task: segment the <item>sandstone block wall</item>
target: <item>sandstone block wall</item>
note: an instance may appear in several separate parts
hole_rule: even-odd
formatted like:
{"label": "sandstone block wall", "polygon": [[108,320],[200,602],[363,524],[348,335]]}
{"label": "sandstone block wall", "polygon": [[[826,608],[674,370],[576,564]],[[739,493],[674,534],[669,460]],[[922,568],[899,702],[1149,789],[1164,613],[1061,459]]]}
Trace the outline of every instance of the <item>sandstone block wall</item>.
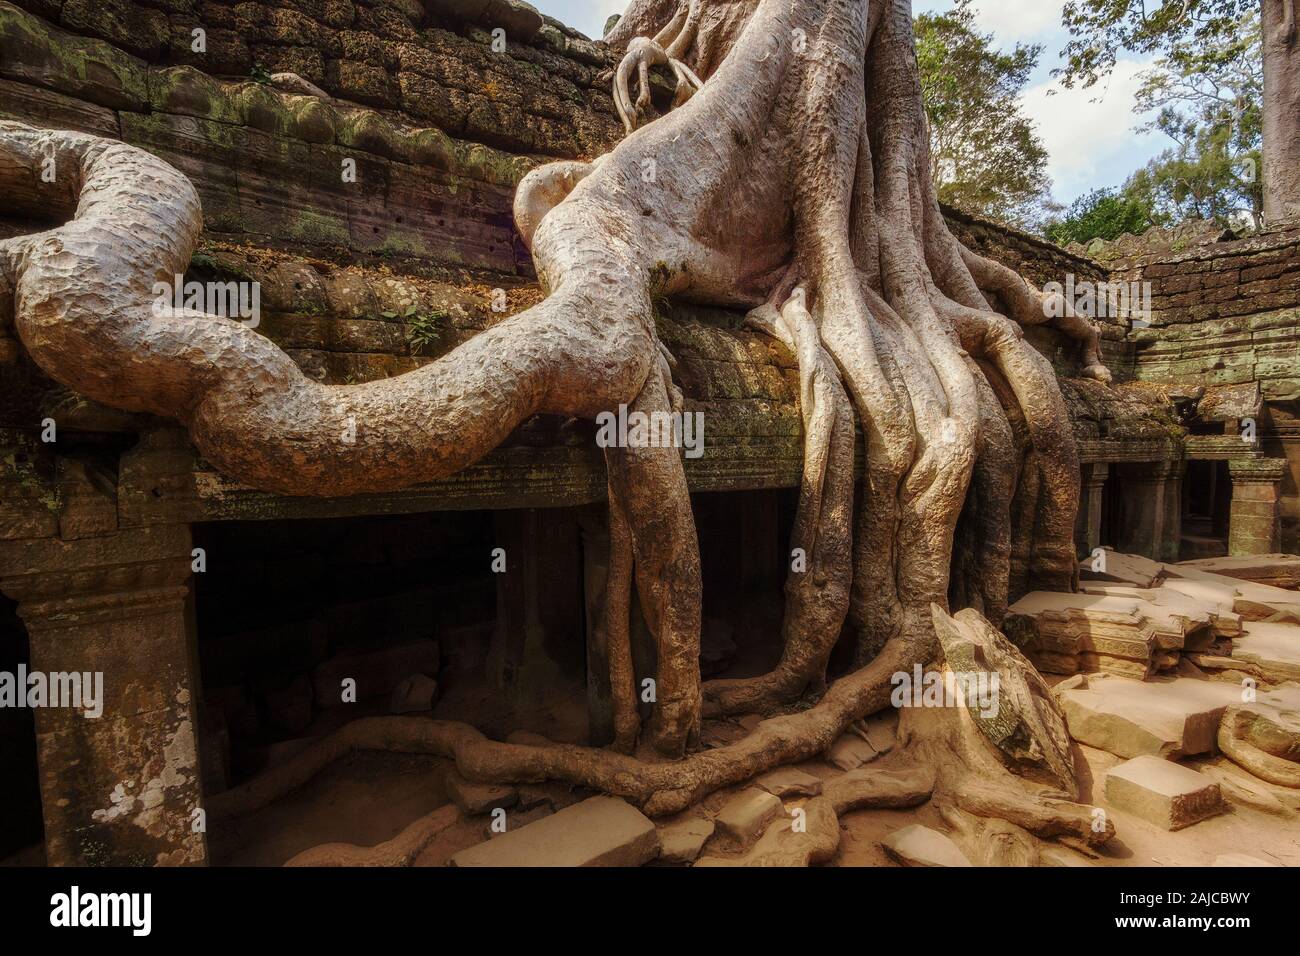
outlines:
{"label": "sandstone block wall", "polygon": [[[541,294],[511,216],[512,191],[524,172],[549,158],[598,155],[622,136],[602,72],[614,62],[607,49],[508,0],[474,3],[302,0],[267,3],[192,2],[80,4],[78,0],[0,0],[0,116],[117,137],[158,154],[188,174],[202,196],[207,229],[188,278],[257,281],[262,293],[261,331],[279,343],[311,377],[330,382],[360,382],[401,373],[446,353],[487,326],[534,303]],[[679,361],[678,378],[693,408],[709,411],[710,452],[693,466],[692,481],[714,488],[782,486],[796,482],[801,460],[797,378],[791,357],[772,341],[743,328],[740,316],[720,310],[673,308],[660,317],[660,334]],[[950,213],[953,226],[972,245],[1041,281],[1102,277],[1096,266],[1035,239]],[[64,417],[78,400],[45,379],[0,326],[0,360],[9,360],[0,390],[0,426],[26,431],[54,408]],[[1045,328],[1029,333],[1065,376],[1078,370],[1078,348]],[[585,457],[568,478],[562,461],[552,491],[564,501],[587,500],[600,484],[585,477]],[[218,515],[228,517],[235,498],[239,517],[267,516],[263,506],[211,475]],[[1086,435],[1107,434],[1127,406],[1102,396],[1087,400]],[[264,80],[277,70],[291,70],[324,88],[331,100],[283,93]],[[578,455],[580,439],[545,427],[524,442],[557,442]],[[1121,329],[1107,330],[1114,366],[1124,366]],[[187,45],[195,27],[207,30],[208,52],[199,57]],[[507,50],[493,53],[489,27],[507,23]],[[356,183],[345,183],[339,173],[345,159],[356,163]],[[6,222],[0,211],[0,232],[29,231],[35,224]],[[476,478],[514,487],[489,469]],[[492,309],[496,289],[504,292],[504,312]]]}
{"label": "sandstone block wall", "polygon": [[1130,335],[1135,349],[1134,373],[1139,381],[1168,384],[1186,392],[1199,388],[1257,385],[1265,404],[1258,426],[1258,451],[1265,457],[1286,459],[1288,464],[1277,492],[1281,523],[1281,547],[1287,551],[1300,550],[1300,262],[1300,229],[1292,227],[1241,240],[1203,237],[1199,243],[1145,251],[1131,246],[1108,261],[1114,281],[1151,283],[1151,327],[1134,329]]}

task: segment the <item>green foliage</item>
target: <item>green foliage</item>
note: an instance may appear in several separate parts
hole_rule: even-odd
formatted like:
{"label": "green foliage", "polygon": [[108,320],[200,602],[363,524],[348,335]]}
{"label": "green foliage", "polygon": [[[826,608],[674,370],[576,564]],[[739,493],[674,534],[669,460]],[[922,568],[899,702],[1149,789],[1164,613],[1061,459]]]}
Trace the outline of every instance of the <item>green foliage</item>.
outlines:
{"label": "green foliage", "polygon": [[268,84],[272,83],[271,74],[264,64],[257,62],[252,68],[250,74],[250,78],[255,82],[263,84]]}
{"label": "green foliage", "polygon": [[[403,317],[408,345],[413,355],[421,355],[435,348],[441,342],[443,333],[437,324],[447,316],[443,312],[419,313],[414,305],[407,309]],[[397,314],[385,312],[384,317],[395,318]]]}
{"label": "green foliage", "polygon": [[1077,83],[1089,88],[1111,72],[1121,49],[1147,54],[1199,48],[1223,42],[1234,34],[1242,17],[1259,10],[1261,0],[1069,0],[1062,10],[1063,23],[1072,36],[1062,54],[1067,66],[1056,71],[1065,86],[1072,87]]}
{"label": "green foliage", "polygon": [[994,47],[992,35],[978,32],[969,0],[959,0],[952,11],[942,15],[923,14],[915,20],[916,46],[923,98],[930,123],[931,173],[941,200],[965,211],[1018,226],[1029,226],[1039,219],[1049,199],[1050,181],[1046,172],[1048,154],[1029,119],[1021,111],[1019,99],[1041,54],[1041,46],[1017,45],[1007,52]]}
{"label": "green foliage", "polygon": [[1134,111],[1141,113],[1156,112],[1156,117],[1140,129],[1161,131],[1176,144],[1138,171],[1125,186],[1125,194],[1151,208],[1157,223],[1168,224],[1190,219],[1216,220],[1226,226],[1236,216],[1246,216],[1256,228],[1261,223],[1262,191],[1260,180],[1263,81],[1260,22],[1257,10],[1243,17],[1232,35],[1212,39],[1199,46],[1174,50],[1143,76]]}
{"label": "green foliage", "polygon": [[1097,189],[1075,201],[1062,219],[1049,223],[1044,231],[1048,239],[1060,245],[1066,245],[1076,242],[1085,244],[1096,238],[1112,240],[1126,233],[1141,234],[1153,225],[1150,209],[1136,200],[1109,189]]}

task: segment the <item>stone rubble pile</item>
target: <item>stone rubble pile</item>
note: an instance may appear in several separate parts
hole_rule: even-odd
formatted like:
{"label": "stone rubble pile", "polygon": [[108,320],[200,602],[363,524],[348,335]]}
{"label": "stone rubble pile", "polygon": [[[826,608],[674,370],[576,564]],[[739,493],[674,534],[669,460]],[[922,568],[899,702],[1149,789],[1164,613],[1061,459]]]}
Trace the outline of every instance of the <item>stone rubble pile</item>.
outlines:
{"label": "stone rubble pile", "polygon": [[[1270,684],[1300,679],[1300,593],[1261,580],[1293,581],[1300,558],[1282,555],[1196,561],[1177,564],[1159,562],[1106,550],[1100,559],[1088,557],[1080,565],[1080,593],[1031,592],[1010,606],[1003,629],[1043,674],[1105,673],[1145,681],[1158,675],[1202,671],[1236,681],[1246,676]],[[1278,570],[1264,558],[1273,558]]]}

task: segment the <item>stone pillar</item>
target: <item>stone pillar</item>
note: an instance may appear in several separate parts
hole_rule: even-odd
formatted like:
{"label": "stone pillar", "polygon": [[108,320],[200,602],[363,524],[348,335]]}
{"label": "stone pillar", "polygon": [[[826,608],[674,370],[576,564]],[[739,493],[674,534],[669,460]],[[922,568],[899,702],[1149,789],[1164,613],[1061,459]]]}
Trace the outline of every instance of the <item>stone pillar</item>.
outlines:
{"label": "stone pillar", "polygon": [[1183,513],[1183,483],[1186,473],[1186,460],[1180,459],[1169,463],[1168,477],[1166,481],[1164,495],[1165,516],[1160,541],[1162,545],[1159,559],[1166,562],[1176,562],[1180,559],[1181,543],[1181,521]]}
{"label": "stone pillar", "polygon": [[206,863],[206,841],[197,817],[201,795],[194,722],[196,690],[186,612],[191,566],[191,536],[186,524],[122,529],[109,526],[110,512],[88,507],[88,500],[64,512],[60,537],[0,540],[0,590],[16,600],[29,637],[30,673],[102,675],[101,715],[92,717],[70,708],[34,707],[47,858],[51,865],[177,865]]}
{"label": "stone pillar", "polygon": [[497,623],[488,659],[488,671],[495,685],[513,702],[533,703],[582,681],[585,668],[579,526],[573,515],[561,509],[512,509],[495,513],[496,547],[505,549],[505,571],[497,574]]}
{"label": "stone pillar", "polygon": [[1080,540],[1086,556],[1102,545],[1101,536],[1104,488],[1110,473],[1109,464],[1102,462],[1083,465],[1082,500],[1080,512],[1082,526]]}
{"label": "stone pillar", "polygon": [[1229,461],[1229,472],[1232,482],[1229,536],[1229,555],[1267,554],[1278,551],[1280,546],[1279,523],[1279,505],[1280,483],[1285,472],[1286,461],[1281,459],[1244,459]]}
{"label": "stone pillar", "polygon": [[586,645],[586,673],[588,728],[588,743],[593,746],[603,746],[613,742],[615,738],[607,636],[604,623],[606,588],[609,569],[610,545],[607,507],[600,505],[583,511],[579,518],[582,550]]}
{"label": "stone pillar", "polygon": [[1165,548],[1166,523],[1168,514],[1166,494],[1172,467],[1172,462],[1160,461],[1127,466],[1118,474],[1121,479],[1120,492],[1123,502],[1123,526],[1116,530],[1115,548],[1121,552],[1135,554],[1161,561]]}

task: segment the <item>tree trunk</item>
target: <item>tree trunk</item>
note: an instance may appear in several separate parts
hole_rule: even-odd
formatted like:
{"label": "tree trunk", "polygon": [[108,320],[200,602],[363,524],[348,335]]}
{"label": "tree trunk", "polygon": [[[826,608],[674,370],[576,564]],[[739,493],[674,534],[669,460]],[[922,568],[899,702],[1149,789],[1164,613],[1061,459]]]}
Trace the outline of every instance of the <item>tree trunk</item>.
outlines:
{"label": "tree trunk", "polygon": [[1296,19],[1296,0],[1262,0],[1262,17],[1264,70],[1262,183],[1264,196],[1263,215],[1266,226],[1300,217],[1300,39]]}

